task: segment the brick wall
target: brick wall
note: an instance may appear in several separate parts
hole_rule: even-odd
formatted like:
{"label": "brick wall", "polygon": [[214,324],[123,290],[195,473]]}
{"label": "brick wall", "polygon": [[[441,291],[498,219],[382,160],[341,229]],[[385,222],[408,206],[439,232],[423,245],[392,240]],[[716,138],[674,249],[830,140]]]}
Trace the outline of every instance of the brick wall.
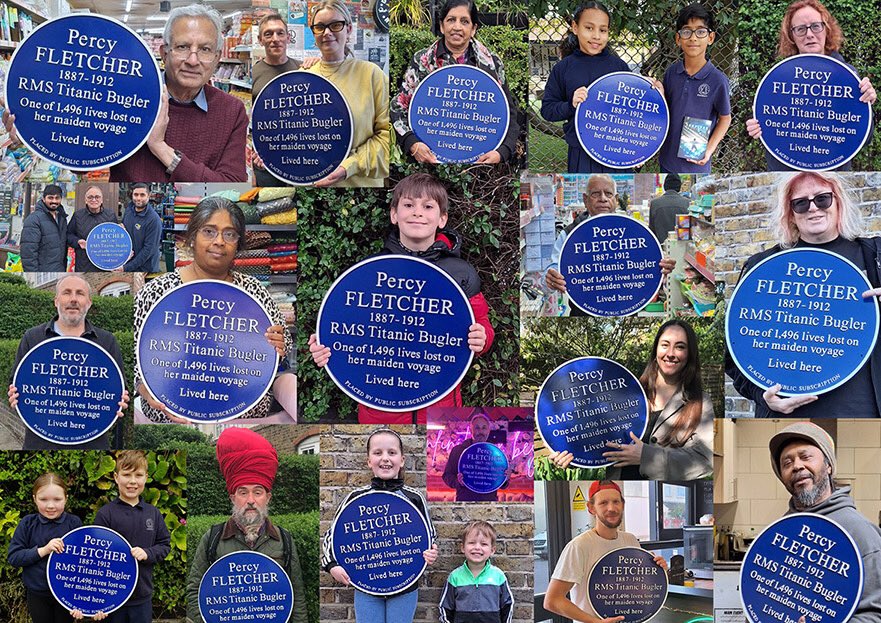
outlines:
{"label": "brick wall", "polygon": [[[448,573],[464,561],[459,545],[462,528],[471,520],[486,520],[494,525],[498,536],[494,561],[506,574],[514,595],[515,604],[514,623],[533,623],[531,576],[533,572],[532,540],[533,532],[533,504],[460,503],[435,503],[429,506],[429,512],[438,536],[439,559],[434,566],[430,567],[420,582],[419,600],[414,623],[434,623],[438,621],[438,604]],[[366,465],[366,438],[377,427],[357,425],[322,426],[320,464],[321,537],[328,531],[335,511],[351,489],[368,484],[372,475]],[[425,426],[391,426],[403,437],[405,451],[406,485],[424,489],[426,480]],[[353,590],[336,585],[329,573],[322,573],[320,583],[320,616],[323,621],[354,621]]]}
{"label": "brick wall", "polygon": [[[726,299],[730,297],[745,261],[752,255],[775,245],[769,220],[774,192],[786,173],[757,173],[718,177],[707,189],[715,194],[715,218],[717,241],[715,263],[717,280],[726,283],[725,295]],[[866,220],[867,235],[877,235],[881,230],[881,173],[876,172],[842,174],[845,183]],[[725,409],[726,417],[753,417],[753,403],[737,394],[730,382],[726,378]]]}

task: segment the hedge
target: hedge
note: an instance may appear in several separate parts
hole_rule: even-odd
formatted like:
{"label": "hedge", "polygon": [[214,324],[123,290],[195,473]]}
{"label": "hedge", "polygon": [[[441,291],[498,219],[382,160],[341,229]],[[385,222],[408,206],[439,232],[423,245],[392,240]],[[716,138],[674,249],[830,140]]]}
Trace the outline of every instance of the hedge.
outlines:
{"label": "hedge", "polygon": [[[5,551],[22,516],[35,512],[31,495],[34,479],[48,471],[54,471],[67,480],[68,487],[68,511],[80,517],[86,525],[92,522],[98,509],[115,498],[117,494],[113,476],[115,461],[112,454],[98,451],[68,451],[50,453],[0,452],[0,532],[0,550]],[[148,479],[143,498],[161,511],[172,537],[172,548],[169,556],[154,568],[154,614],[159,618],[182,617],[185,610],[185,593],[179,579],[185,572],[187,542],[186,538],[187,474],[185,457],[181,452],[150,452],[148,456]],[[20,580],[21,570],[7,565],[5,555],[0,561],[0,620],[10,623],[25,623],[29,620],[24,602],[24,588]]]}
{"label": "hedge", "polygon": [[[516,169],[497,165],[468,167],[438,166],[432,170],[447,186],[450,198],[448,226],[457,230],[464,240],[462,256],[477,269],[490,310],[490,319],[496,334],[493,350],[474,361],[462,384],[464,405],[515,405],[519,398],[517,384],[519,315],[518,176]],[[307,343],[310,334],[314,332],[315,322],[322,298],[336,277],[356,262],[378,252],[388,230],[390,191],[355,190],[344,193],[318,192],[309,197],[302,197],[298,207],[300,220],[298,257],[302,280],[298,287],[298,321],[303,330],[298,333],[298,350],[302,353],[298,373],[300,422],[355,419],[356,405],[334,386],[327,374],[312,363]],[[393,169],[390,179],[391,188],[403,177],[420,169],[415,164]]]}
{"label": "hedge", "polygon": [[[320,556],[318,539],[319,521],[318,511],[298,514],[283,514],[275,512],[275,496],[270,511],[270,518],[273,523],[286,529],[291,533],[298,555],[302,571],[309,621],[318,621],[318,596]],[[226,522],[229,518],[228,513],[209,516],[195,516],[188,519],[188,546],[194,553],[202,537],[214,524]]]}

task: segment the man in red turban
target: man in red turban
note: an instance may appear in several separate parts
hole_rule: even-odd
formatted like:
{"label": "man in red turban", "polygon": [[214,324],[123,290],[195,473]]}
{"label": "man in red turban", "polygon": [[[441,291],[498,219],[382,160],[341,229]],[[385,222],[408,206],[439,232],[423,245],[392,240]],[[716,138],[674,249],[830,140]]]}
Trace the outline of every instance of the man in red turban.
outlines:
{"label": "man in red turban", "polygon": [[268,512],[272,489],[278,466],[278,456],[274,447],[262,436],[246,428],[230,428],[223,431],[218,439],[216,447],[217,460],[232,504],[232,515],[226,523],[213,526],[201,539],[188,578],[187,620],[202,623],[199,608],[198,592],[202,576],[218,558],[236,551],[255,551],[271,557],[285,569],[292,583],[294,592],[294,607],[289,623],[307,623],[307,613],[302,573],[295,544],[289,532],[271,522]]}

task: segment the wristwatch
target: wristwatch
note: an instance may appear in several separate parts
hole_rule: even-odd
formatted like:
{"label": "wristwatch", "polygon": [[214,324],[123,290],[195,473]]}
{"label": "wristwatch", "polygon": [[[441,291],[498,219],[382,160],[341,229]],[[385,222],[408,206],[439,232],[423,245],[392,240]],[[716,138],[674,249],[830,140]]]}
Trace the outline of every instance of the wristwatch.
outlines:
{"label": "wristwatch", "polygon": [[171,162],[166,169],[167,174],[171,175],[180,163],[182,159],[182,154],[179,150],[174,150],[174,154],[173,158]]}

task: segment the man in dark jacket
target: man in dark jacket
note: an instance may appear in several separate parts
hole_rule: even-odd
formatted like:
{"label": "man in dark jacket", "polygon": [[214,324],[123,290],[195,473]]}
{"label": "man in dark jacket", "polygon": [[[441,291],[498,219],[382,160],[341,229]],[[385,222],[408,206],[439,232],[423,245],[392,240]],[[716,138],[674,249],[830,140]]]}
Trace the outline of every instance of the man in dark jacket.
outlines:
{"label": "man in dark jacket", "polygon": [[45,187],[41,198],[38,202],[36,208],[24,221],[20,241],[22,267],[24,272],[66,272],[67,240],[67,215],[62,205],[62,189],[57,185],[52,184]]}
{"label": "man in dark jacket", "polygon": [[[486,493],[477,493],[465,486],[463,475],[458,468],[459,461],[464,451],[473,444],[488,441],[492,426],[489,417],[483,413],[477,413],[471,418],[469,426],[472,437],[453,447],[448,458],[442,477],[446,485],[456,490],[456,501],[497,501],[497,491]],[[501,488],[505,488],[509,485],[507,479]]]}
{"label": "man in dark jacket", "polygon": [[132,186],[131,191],[132,200],[128,205],[123,216],[123,224],[132,239],[132,247],[133,255],[124,266],[124,272],[159,272],[159,249],[162,232],[162,220],[149,200],[149,194],[148,185],[144,183],[137,183]]}
{"label": "man in dark jacket", "polygon": [[86,241],[88,236],[95,227],[104,223],[119,223],[116,214],[112,210],[103,206],[103,193],[100,187],[92,185],[85,190],[85,201],[86,205],[85,209],[75,211],[67,228],[67,244],[75,251],[75,271],[80,272],[97,272],[101,271],[89,260],[86,250]]}
{"label": "man in dark jacket", "polygon": [[687,214],[690,201],[680,194],[682,182],[678,174],[672,173],[666,176],[663,184],[664,194],[650,201],[649,222],[649,228],[662,245],[670,233],[675,228],[676,216]]}
{"label": "man in dark jacket", "polygon": [[854,623],[877,623],[881,618],[881,529],[857,511],[848,486],[836,488],[834,479],[837,463],[833,439],[821,428],[811,422],[797,422],[786,427],[772,437],[769,443],[772,467],[777,477],[791,495],[787,514],[806,512],[824,516],[838,523],[852,538],[856,545],[863,564],[863,589],[855,611],[849,620]]}

